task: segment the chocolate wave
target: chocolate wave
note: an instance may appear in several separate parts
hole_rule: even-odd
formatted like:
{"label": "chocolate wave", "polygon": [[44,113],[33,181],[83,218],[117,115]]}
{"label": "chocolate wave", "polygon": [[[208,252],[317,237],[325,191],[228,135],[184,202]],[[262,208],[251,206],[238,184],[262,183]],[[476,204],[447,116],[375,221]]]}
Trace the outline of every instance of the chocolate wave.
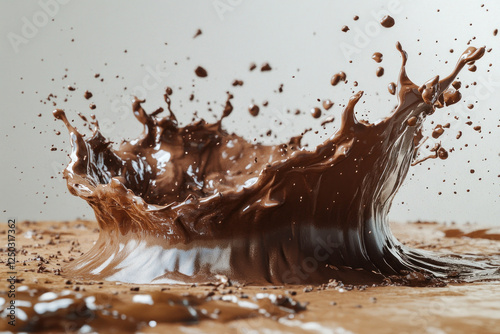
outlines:
{"label": "chocolate wave", "polygon": [[[458,257],[444,256],[403,246],[391,234],[387,217],[394,197],[415,157],[422,121],[437,108],[457,102],[457,92],[449,86],[463,67],[482,57],[486,49],[469,47],[462,55],[452,73],[443,79],[436,77],[419,87],[407,77],[405,70],[407,55],[397,43],[403,59],[398,84],[398,105],[388,117],[374,124],[356,120],[354,109],[364,92],[353,95],[344,110],[340,130],[310,152],[300,146],[300,136],[292,138],[289,143],[269,146],[248,142],[240,136],[229,133],[222,128],[222,122],[233,110],[229,96],[221,119],[215,123],[199,121],[180,128],[170,105],[170,88],[165,95],[169,115],[158,117],[162,109],[148,115],[137,98],[133,104],[133,113],[145,128],[139,139],[124,142],[115,150],[99,131],[98,122],[93,118],[93,135],[87,140],[70,124],[62,110],[54,110],[54,116],[64,122],[70,133],[72,149],[71,160],[64,173],[70,193],[86,200],[93,209],[101,231],[98,240],[91,250],[65,268],[68,275],[90,279],[104,279],[138,283],[185,283],[217,281],[217,275],[225,275],[232,281],[249,284],[323,283],[333,278],[348,283],[380,282],[387,276],[409,271],[424,271],[438,277],[444,277],[451,272],[463,278],[491,274],[496,267]],[[446,159],[447,153],[442,147],[435,155]]]}

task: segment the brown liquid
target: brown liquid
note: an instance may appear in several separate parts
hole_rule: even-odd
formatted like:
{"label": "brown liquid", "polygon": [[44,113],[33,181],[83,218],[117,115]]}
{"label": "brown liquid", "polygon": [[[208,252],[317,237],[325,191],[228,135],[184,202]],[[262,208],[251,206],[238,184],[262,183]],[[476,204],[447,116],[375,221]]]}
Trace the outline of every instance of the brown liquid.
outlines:
{"label": "brown liquid", "polygon": [[444,132],[444,130],[442,126],[443,125],[437,125],[434,129],[432,133],[432,137],[436,139],[440,137]]}
{"label": "brown liquid", "polygon": [[329,110],[334,104],[334,102],[329,99],[323,101],[322,105],[325,110]]}
{"label": "brown liquid", "polygon": [[195,69],[195,73],[198,77],[203,78],[208,76],[208,73],[207,72],[203,67],[199,66]]}
{"label": "brown liquid", "polygon": [[261,71],[263,72],[267,71],[271,71],[272,69],[272,67],[267,63],[263,64],[261,67]]}
{"label": "brown liquid", "polygon": [[383,76],[384,72],[384,68],[382,67],[378,67],[376,71],[377,78],[378,77],[379,77]]}
{"label": "brown liquid", "polygon": [[396,91],[396,84],[392,82],[388,84],[388,90],[391,95],[395,95]]}
{"label": "brown liquid", "polygon": [[345,73],[341,71],[333,75],[330,82],[332,86],[336,86],[340,81],[345,81],[346,79],[346,75]]}
{"label": "brown liquid", "polygon": [[256,116],[258,115],[260,110],[258,106],[254,104],[250,105],[248,109],[250,114],[255,117]]}
{"label": "brown liquid", "polygon": [[388,15],[387,15],[383,17],[380,22],[381,25],[386,28],[390,28],[390,27],[394,26],[395,22],[394,18]]}
{"label": "brown liquid", "polygon": [[372,59],[376,62],[378,63],[382,62],[383,58],[383,56],[380,52],[376,52],[372,55]]}
{"label": "brown liquid", "polygon": [[202,30],[200,29],[198,29],[193,37],[194,38],[195,38],[201,35],[202,34]]}
{"label": "brown liquid", "polygon": [[317,107],[313,108],[312,107],[311,111],[310,111],[313,118],[320,118],[322,114],[321,109]]}
{"label": "brown liquid", "polygon": [[[169,92],[165,96],[169,114],[161,118],[156,114],[147,114],[137,99],[133,105],[134,116],[144,125],[144,132],[137,140],[125,141],[115,151],[101,134],[96,121],[93,135],[87,140],[70,124],[62,110],[56,110],[53,115],[64,122],[70,133],[72,147],[71,162],[64,172],[71,193],[85,199],[94,210],[101,230],[98,241],[90,251],[65,268],[70,275],[86,279],[105,279],[139,283],[216,282],[218,275],[225,275],[234,282],[251,284],[323,282],[334,279],[350,283],[381,282],[386,276],[423,270],[438,277],[446,277],[449,272],[457,272],[462,279],[481,278],[497,269],[485,263],[412,250],[399,243],[390,233],[387,218],[393,197],[406,176],[414,155],[421,125],[426,116],[443,106],[443,94],[463,67],[481,57],[485,49],[468,48],[460,58],[453,72],[442,80],[434,78],[418,88],[405,73],[406,54],[398,44],[403,60],[398,85],[398,105],[387,118],[375,124],[358,121],[353,109],[364,93],[356,93],[345,107],[339,131],[312,151],[307,151],[300,147],[301,136],[292,138],[289,143],[269,146],[247,142],[239,135],[226,133],[221,123],[233,110],[229,95],[221,120],[212,124],[201,120],[180,129],[170,106]],[[444,159],[448,152],[436,146],[435,156]]]}
{"label": "brown liquid", "polygon": [[45,289],[40,289],[35,286],[24,286],[25,290],[17,292],[16,301],[18,305],[18,313],[22,311],[26,316],[18,316],[15,327],[11,326],[0,325],[0,329],[18,332],[34,332],[42,330],[54,333],[63,333],[73,332],[85,326],[89,327],[100,332],[107,332],[112,329],[111,333],[133,333],[162,324],[172,324],[177,323],[194,325],[204,320],[214,320],[222,322],[259,316],[263,316],[276,319],[297,313],[306,309],[305,305],[298,302],[287,296],[268,293],[261,293],[251,297],[243,295],[210,296],[203,297],[187,294],[182,295],[165,292],[142,293],[138,292],[127,295],[116,296],[106,293],[84,294],[65,289],[58,293]]}
{"label": "brown liquid", "polygon": [[[201,333],[226,333],[229,328],[237,328],[241,332],[251,333],[260,327],[278,333],[304,333],[306,324],[325,329],[331,328],[334,321],[354,333],[373,333],[373,323],[383,318],[385,322],[375,333],[387,333],[387,328],[395,328],[397,332],[421,332],[422,321],[408,321],[408,314],[419,314],[423,305],[442,305],[433,309],[432,326],[451,332],[488,333],[499,322],[495,306],[500,295],[500,284],[493,282],[470,284],[456,284],[453,277],[457,273],[450,272],[450,284],[443,288],[443,283],[427,274],[415,273],[387,277],[381,286],[349,285],[334,280],[322,285],[272,286],[243,286],[229,283],[226,277],[219,277],[217,283],[192,285],[118,284],[114,282],[81,280],[65,278],[61,269],[91,247],[99,234],[95,221],[63,222],[34,222],[24,221],[16,224],[18,273],[16,286],[16,327],[9,325],[8,273],[4,270],[0,275],[5,287],[0,293],[0,331],[55,333],[74,332],[121,333],[125,332],[160,333],[194,332]],[[391,228],[401,241],[411,247],[445,253],[453,252],[473,254],[484,257],[498,266],[499,228],[486,229],[471,225],[456,227],[426,221],[411,224],[391,224]],[[477,311],[482,312],[483,328],[477,325]],[[7,234],[0,235],[0,241],[7,243]],[[413,289],[400,284],[425,287]]]}

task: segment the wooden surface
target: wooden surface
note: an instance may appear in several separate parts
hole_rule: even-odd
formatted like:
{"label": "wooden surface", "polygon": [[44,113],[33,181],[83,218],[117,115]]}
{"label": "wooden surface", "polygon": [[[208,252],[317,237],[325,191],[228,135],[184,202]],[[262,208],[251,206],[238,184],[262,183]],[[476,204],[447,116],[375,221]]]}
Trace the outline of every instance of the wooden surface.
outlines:
{"label": "wooden surface", "polygon": [[[46,289],[57,292],[68,290],[86,295],[101,293],[117,296],[125,301],[130,295],[156,292],[205,296],[209,293],[216,295],[247,295],[251,297],[263,292],[291,296],[297,301],[308,303],[306,310],[280,319],[258,315],[247,318],[225,321],[205,320],[192,324],[159,322],[152,327],[145,323],[140,332],[168,333],[323,333],[500,333],[500,282],[488,282],[468,284],[456,284],[438,288],[424,288],[391,286],[349,290],[336,287],[323,288],[314,286],[261,287],[201,286],[132,285],[113,282],[87,282],[75,280],[64,276],[64,266],[90,248],[99,235],[96,222],[77,221],[73,222],[18,222],[16,228],[17,261],[16,266],[17,277],[16,289],[26,285],[31,289]],[[498,229],[481,229],[476,226],[457,227],[426,223],[412,224],[393,224],[394,234],[402,241],[414,247],[451,252],[500,256],[500,245]],[[5,303],[8,286],[7,252],[5,246],[1,253],[2,265],[0,295]],[[2,247],[7,244],[7,233],[3,230],[0,238]],[[1,320],[0,330],[16,329],[6,325],[5,318]]]}

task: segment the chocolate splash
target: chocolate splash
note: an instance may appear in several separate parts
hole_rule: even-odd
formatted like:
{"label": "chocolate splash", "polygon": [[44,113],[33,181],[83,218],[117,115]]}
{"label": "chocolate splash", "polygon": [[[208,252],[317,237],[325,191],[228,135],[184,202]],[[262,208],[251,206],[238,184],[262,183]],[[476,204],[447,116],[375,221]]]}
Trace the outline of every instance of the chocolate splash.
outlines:
{"label": "chocolate splash", "polygon": [[397,43],[403,60],[397,87],[398,105],[387,118],[373,124],[358,121],[353,110],[364,93],[360,91],[352,97],[344,110],[340,130],[312,151],[307,151],[300,146],[301,136],[292,138],[288,144],[266,146],[248,142],[236,134],[230,134],[222,128],[222,119],[231,112],[230,94],[221,120],[212,124],[202,120],[180,128],[165,94],[170,114],[162,118],[155,113],[147,114],[138,99],[133,102],[133,113],[144,126],[144,132],[137,140],[124,141],[116,151],[101,134],[96,120],[92,136],[86,139],[70,124],[62,110],[56,110],[53,115],[64,122],[70,133],[72,148],[71,161],[64,173],[70,192],[86,200],[94,210],[101,230],[98,241],[88,253],[73,262],[65,269],[70,275],[86,279],[103,279],[139,283],[183,283],[216,281],[217,275],[225,275],[234,282],[251,284],[325,282],[334,279],[350,283],[380,282],[387,276],[407,271],[424,271],[438,277],[446,277],[449,271],[458,272],[463,279],[494,273],[496,267],[454,256],[441,256],[428,252],[409,249],[397,241],[390,232],[387,217],[395,194],[403,181],[414,158],[421,125],[427,115],[444,106],[443,94],[463,67],[480,58],[486,49],[469,47],[461,56],[453,72],[443,79],[435,78],[419,87],[407,77],[405,67],[407,55]]}

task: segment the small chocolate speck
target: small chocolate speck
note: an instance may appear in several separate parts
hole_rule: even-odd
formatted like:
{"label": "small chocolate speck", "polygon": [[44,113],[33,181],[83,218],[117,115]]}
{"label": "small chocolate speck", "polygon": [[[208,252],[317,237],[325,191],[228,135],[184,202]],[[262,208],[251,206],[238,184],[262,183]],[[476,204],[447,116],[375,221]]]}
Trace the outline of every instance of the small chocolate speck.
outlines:
{"label": "small chocolate speck", "polygon": [[270,63],[266,63],[262,65],[261,70],[262,72],[267,71],[271,71],[272,69],[270,65],[268,64]]}
{"label": "small chocolate speck", "polygon": [[252,71],[258,66],[254,63],[253,63],[251,64],[250,65],[249,70]]}
{"label": "small chocolate speck", "polygon": [[193,37],[194,38],[195,38],[201,35],[202,34],[202,30],[200,29],[198,29]]}
{"label": "small chocolate speck", "polygon": [[84,93],[84,98],[88,100],[88,99],[92,98],[93,94],[91,92],[87,91]]}
{"label": "small chocolate speck", "polygon": [[237,79],[233,81],[232,86],[241,86],[245,83],[241,80],[237,80]]}
{"label": "small chocolate speck", "polygon": [[90,109],[94,110],[95,108],[96,110],[96,105],[93,103],[92,103],[89,105]]}
{"label": "small chocolate speck", "polygon": [[346,32],[350,30],[348,26],[346,25],[344,25],[341,30],[342,32]]}
{"label": "small chocolate speck", "polygon": [[77,89],[75,87],[71,86],[67,86],[67,89],[70,91],[74,91]]}

